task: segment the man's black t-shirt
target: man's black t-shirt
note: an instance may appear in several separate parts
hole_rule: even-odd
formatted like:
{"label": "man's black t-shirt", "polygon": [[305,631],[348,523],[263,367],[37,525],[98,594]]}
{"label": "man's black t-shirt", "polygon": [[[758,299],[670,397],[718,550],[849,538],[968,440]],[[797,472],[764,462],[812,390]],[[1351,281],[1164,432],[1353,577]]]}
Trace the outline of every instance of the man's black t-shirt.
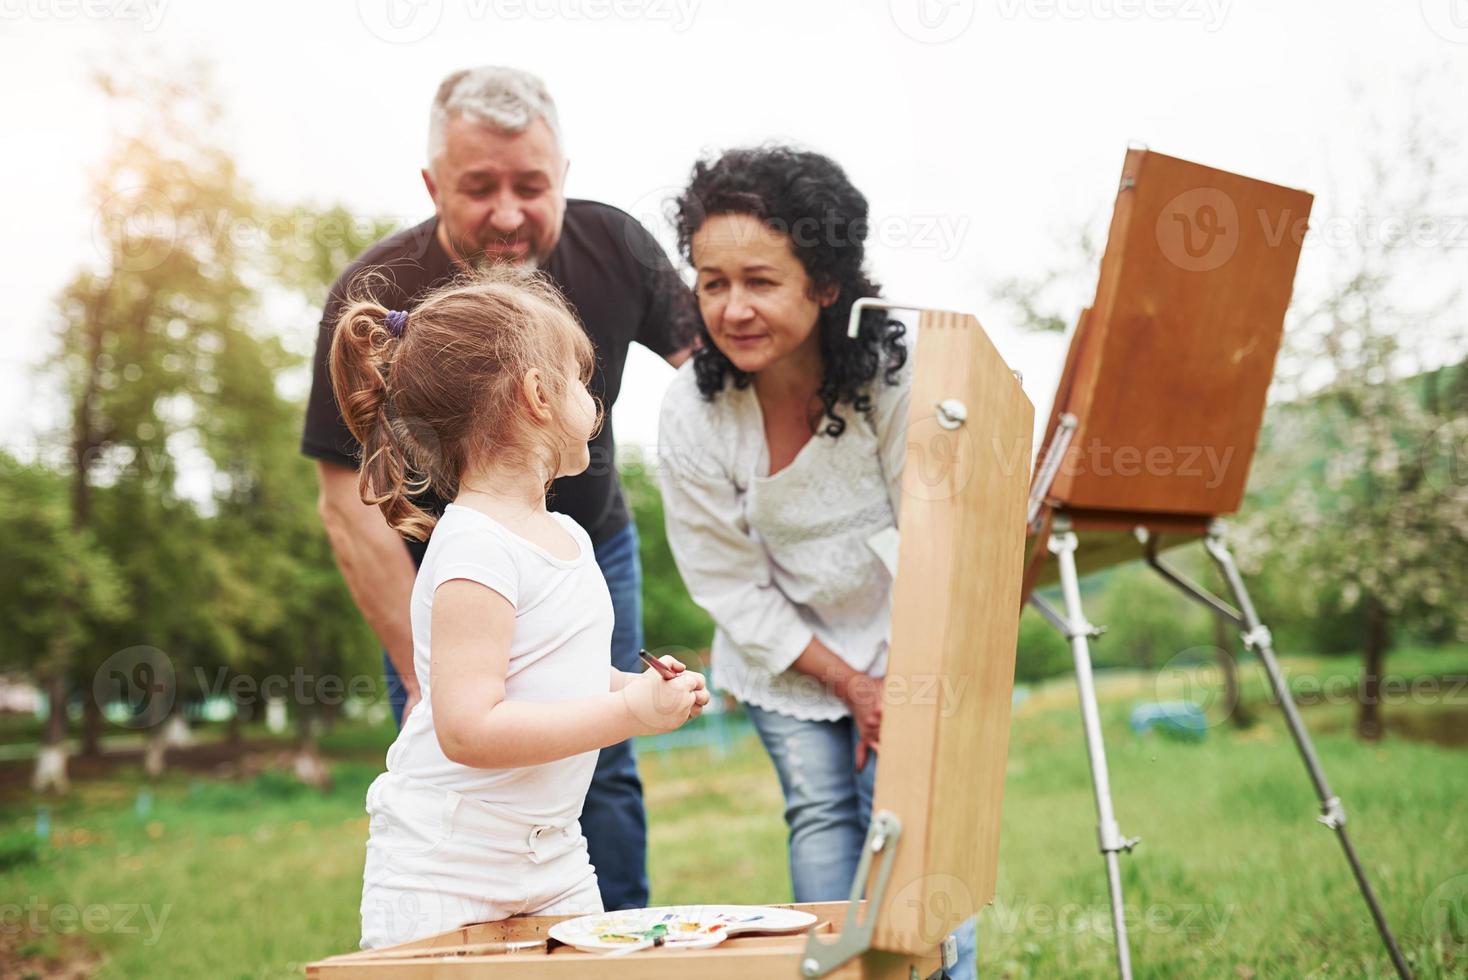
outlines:
{"label": "man's black t-shirt", "polygon": [[[655,240],[631,216],[606,204],[568,199],[561,236],[542,270],[563,292],[597,350],[597,365],[588,388],[606,409],[607,420],[590,446],[590,465],[583,474],[554,481],[547,506],[574,518],[597,544],[624,528],[630,520],[616,474],[610,411],[619,394],[628,347],[633,340],[664,356],[680,348],[692,337],[692,297]],[[313,379],[301,447],[308,457],[356,469],[362,449],[341,418],[332,389],[327,365],[333,329],[344,304],[363,286],[388,309],[412,310],[428,291],[453,279],[460,271],[436,238],[436,217],[379,241],[355,260],[334,283],[320,324],[314,362]],[[445,502],[430,493],[416,501],[432,513],[441,515]],[[421,562],[427,543],[406,542],[416,565]]]}

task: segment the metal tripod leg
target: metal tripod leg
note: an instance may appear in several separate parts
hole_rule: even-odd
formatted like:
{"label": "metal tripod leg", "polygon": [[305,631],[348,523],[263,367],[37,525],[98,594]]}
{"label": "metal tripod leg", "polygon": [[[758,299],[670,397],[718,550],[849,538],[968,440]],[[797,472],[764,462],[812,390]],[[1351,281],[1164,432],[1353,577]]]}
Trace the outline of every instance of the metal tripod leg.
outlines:
{"label": "metal tripod leg", "polygon": [[1036,593],[1031,595],[1031,602],[1044,617],[1066,636],[1071,645],[1097,809],[1099,845],[1106,863],[1119,975],[1124,980],[1131,980],[1131,968],[1118,855],[1123,851],[1130,852],[1140,841],[1122,837],[1113,810],[1108,771],[1092,673],[1089,640],[1102,632],[1087,622],[1081,602],[1075,556],[1078,539],[1065,518],[1057,516],[1048,548],[1057,558],[1066,609],[1064,617]]}
{"label": "metal tripod leg", "polygon": [[1395,939],[1345,828],[1346,816],[1342,803],[1331,789],[1276,659],[1269,630],[1260,620],[1233,557],[1224,540],[1224,530],[1220,522],[1214,522],[1204,542],[1207,551],[1221,572],[1239,609],[1235,610],[1158,560],[1156,539],[1148,540],[1148,562],[1167,579],[1191,597],[1203,603],[1240,626],[1245,646],[1257,655],[1265,668],[1272,689],[1320,801],[1322,814],[1317,820],[1335,832],[1399,977],[1410,980],[1412,974]]}

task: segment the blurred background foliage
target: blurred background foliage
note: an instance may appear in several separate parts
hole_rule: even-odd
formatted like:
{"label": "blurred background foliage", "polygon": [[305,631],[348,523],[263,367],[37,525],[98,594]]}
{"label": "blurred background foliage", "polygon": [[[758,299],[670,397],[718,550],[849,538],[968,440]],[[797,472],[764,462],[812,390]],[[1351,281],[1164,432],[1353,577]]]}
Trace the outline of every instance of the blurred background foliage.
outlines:
{"label": "blurred background foliage", "polygon": [[[340,268],[393,224],[334,206],[264,201],[236,171],[220,136],[221,111],[204,72],[183,70],[169,77],[96,78],[117,110],[114,146],[94,175],[98,259],[78,269],[54,305],[55,353],[47,367],[66,402],[65,421],[25,459],[0,454],[0,528],[8,547],[0,577],[0,670],[31,680],[79,717],[56,711],[34,735],[52,750],[42,786],[65,789],[64,745],[74,733],[84,754],[96,754],[107,723],[93,688],[110,657],[145,644],[165,652],[173,667],[175,717],[228,690],[232,679],[274,676],[379,677],[378,647],[342,583],[317,517],[314,466],[297,452],[307,377],[304,348],[282,338],[315,333],[302,325],[283,332],[277,318],[317,309]],[[1447,292],[1426,296],[1403,271],[1416,257],[1389,243],[1356,243],[1318,294],[1297,298],[1237,540],[1259,604],[1283,651],[1362,656],[1368,688],[1393,644],[1461,642],[1468,634],[1461,598],[1468,590],[1468,392],[1462,326],[1448,317],[1460,279],[1446,276]],[[1090,616],[1109,630],[1094,650],[1098,666],[1157,671],[1179,656],[1233,658],[1234,638],[1140,566],[1096,574],[1084,583]],[[647,645],[703,652],[713,625],[686,594],[667,546],[653,462],[629,450],[618,462],[641,538]],[[1419,119],[1403,159],[1382,169],[1380,188],[1398,211],[1422,209],[1456,191],[1457,172],[1438,165],[1447,151]],[[1076,236],[1075,253],[1035,280],[999,283],[995,294],[1039,330],[1070,321],[1049,299],[1058,280],[1093,281],[1100,250],[1093,234]],[[1016,680],[1032,684],[1070,671],[1065,641],[1031,612],[1021,622]],[[302,751],[310,753],[319,727],[332,725],[338,705],[311,698],[290,706]],[[155,742],[149,771],[166,764],[168,717],[137,717],[126,724]],[[1196,545],[1173,555],[1198,580],[1219,587]],[[260,719],[260,698],[238,698],[229,730]],[[1381,725],[1364,710],[1359,733],[1373,738]],[[1398,180],[1403,170],[1432,180]]]}

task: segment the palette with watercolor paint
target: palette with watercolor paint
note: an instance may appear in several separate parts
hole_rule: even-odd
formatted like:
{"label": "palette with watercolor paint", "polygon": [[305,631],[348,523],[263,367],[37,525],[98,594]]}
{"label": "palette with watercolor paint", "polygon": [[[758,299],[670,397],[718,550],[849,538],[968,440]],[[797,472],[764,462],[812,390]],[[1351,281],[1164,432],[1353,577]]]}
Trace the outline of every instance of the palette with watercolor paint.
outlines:
{"label": "palette with watercolor paint", "polygon": [[665,946],[685,949],[711,947],[734,935],[753,933],[783,934],[804,931],[816,923],[816,915],[793,909],[756,906],[710,905],[683,905],[599,913],[566,920],[550,927],[550,938],[587,952],[629,951],[656,946]]}

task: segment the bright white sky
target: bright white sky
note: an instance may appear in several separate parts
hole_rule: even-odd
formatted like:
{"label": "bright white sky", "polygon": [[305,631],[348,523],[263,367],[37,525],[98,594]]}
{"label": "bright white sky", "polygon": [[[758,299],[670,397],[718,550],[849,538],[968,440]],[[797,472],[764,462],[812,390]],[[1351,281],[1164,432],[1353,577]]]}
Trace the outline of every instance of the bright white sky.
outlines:
{"label": "bright white sky", "polygon": [[[622,206],[655,227],[659,208],[701,153],[772,138],[796,141],[835,157],[868,196],[881,238],[870,247],[872,269],[894,298],[975,312],[1025,381],[1042,419],[1065,351],[1062,337],[1020,334],[987,289],[1006,276],[1036,274],[1067,256],[1061,237],[1086,224],[1104,230],[1127,142],[1317,193],[1313,224],[1346,222],[1371,205],[1359,168],[1370,147],[1364,120],[1374,111],[1392,128],[1411,108],[1407,77],[1421,68],[1439,69],[1432,94],[1454,110],[1443,124],[1468,138],[1468,0],[1405,0],[1376,4],[1294,0],[858,0],[343,0],[315,3],[178,0],[0,0],[0,119],[4,230],[0,243],[1,410],[6,443],[24,449],[55,420],[54,403],[31,370],[49,348],[51,299],[78,266],[95,258],[85,175],[107,146],[108,120],[86,70],[122,48],[161,67],[197,56],[213,64],[239,166],[265,196],[284,202],[329,203],[417,222],[430,212],[420,180],[427,106],[441,76],[459,66],[499,62],[538,71],[558,100],[571,165],[569,193]],[[649,353],[632,358],[614,421],[621,443],[651,443],[668,368]],[[300,351],[314,340],[315,314],[274,326]],[[1307,243],[1300,279],[1322,275],[1331,250]],[[1468,259],[1468,200],[1455,209],[1457,255]]]}

